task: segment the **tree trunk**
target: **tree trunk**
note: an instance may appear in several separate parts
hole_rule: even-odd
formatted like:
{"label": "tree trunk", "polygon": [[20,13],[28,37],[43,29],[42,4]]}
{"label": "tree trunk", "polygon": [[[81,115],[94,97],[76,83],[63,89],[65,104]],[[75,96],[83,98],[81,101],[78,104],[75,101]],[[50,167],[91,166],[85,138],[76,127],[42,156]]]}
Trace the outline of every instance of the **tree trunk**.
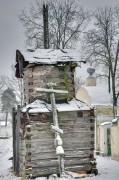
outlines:
{"label": "tree trunk", "polygon": [[117,99],[115,87],[115,76],[116,75],[112,74],[112,89],[113,95],[112,93],[113,97],[113,114],[115,119],[115,113],[116,115],[115,108],[116,106],[117,108]]}
{"label": "tree trunk", "polygon": [[110,69],[109,67],[109,70],[108,74],[109,72],[108,77],[108,88],[109,94],[111,92],[111,88],[110,79]]}
{"label": "tree trunk", "polygon": [[8,116],[8,112],[6,112],[5,122],[5,126],[7,126]]}

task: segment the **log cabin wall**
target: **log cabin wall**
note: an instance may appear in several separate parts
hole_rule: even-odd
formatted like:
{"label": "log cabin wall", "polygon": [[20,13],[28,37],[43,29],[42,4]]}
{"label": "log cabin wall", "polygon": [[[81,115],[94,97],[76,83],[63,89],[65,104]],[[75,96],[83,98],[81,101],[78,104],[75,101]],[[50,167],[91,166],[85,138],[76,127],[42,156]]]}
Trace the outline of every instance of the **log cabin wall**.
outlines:
{"label": "log cabin wall", "polygon": [[[24,132],[21,137],[20,150],[20,175],[27,176],[31,173],[34,177],[37,176],[44,176],[55,173],[59,173],[58,163],[58,159],[56,155],[54,141],[54,136],[55,138],[54,132],[52,132],[50,127],[53,123],[52,119],[52,115],[49,111],[49,113],[40,113],[35,115],[29,114],[30,120],[29,124],[26,114],[23,114],[21,120],[21,128]],[[64,132],[62,135],[63,143],[65,154],[64,161],[65,159],[65,170],[68,170],[81,173],[81,171],[90,172],[96,166],[91,164],[91,162],[94,158],[93,152],[94,148],[94,117],[92,115],[90,110],[83,110],[85,111],[58,112],[59,125],[61,129],[62,128]]]}
{"label": "log cabin wall", "polygon": [[45,100],[46,101],[50,102],[50,100],[49,96],[45,93],[37,93],[35,92],[35,88],[39,87],[48,88],[47,85],[48,82],[52,82],[57,84],[57,87],[56,85],[55,89],[68,90],[69,93],[64,95],[65,94],[56,94],[56,101],[65,101],[70,100],[75,96],[74,81],[74,68],[73,68],[69,65],[57,66],[59,65],[31,65],[29,68],[29,66],[24,69],[24,75],[23,77],[24,81],[24,85],[25,103],[27,104],[32,102],[37,99]]}

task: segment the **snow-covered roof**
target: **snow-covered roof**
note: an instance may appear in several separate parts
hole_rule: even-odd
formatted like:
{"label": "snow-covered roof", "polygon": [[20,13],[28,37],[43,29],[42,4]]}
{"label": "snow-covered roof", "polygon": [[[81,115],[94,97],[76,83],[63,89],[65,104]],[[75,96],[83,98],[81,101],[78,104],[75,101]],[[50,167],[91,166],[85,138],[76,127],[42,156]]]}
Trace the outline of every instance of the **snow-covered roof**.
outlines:
{"label": "snow-covered roof", "polygon": [[111,127],[111,122],[104,122],[99,125],[101,126],[110,125]]}
{"label": "snow-covered roof", "polygon": [[119,118],[116,118],[112,120],[112,125],[118,125]]}
{"label": "snow-covered roof", "polygon": [[[81,102],[74,99],[68,102],[69,103],[56,104],[56,108],[58,112],[59,112],[68,111],[66,112],[71,111],[86,110],[90,110],[90,109],[86,104]],[[34,102],[29,104],[23,108],[22,107],[22,112],[24,112],[28,111],[30,113],[37,113],[50,112],[51,110],[51,104],[49,104],[43,101],[39,100],[35,100]]]}
{"label": "snow-covered roof", "polygon": [[71,62],[69,61],[75,62],[79,62],[80,60],[79,55],[79,51],[74,49],[62,49],[64,50],[58,49],[39,49],[33,50],[27,49],[29,50],[21,50],[20,52],[23,56],[26,62],[27,60],[30,63],[48,64],[56,64],[58,62]]}
{"label": "snow-covered roof", "polygon": [[84,87],[87,91],[90,97],[91,101],[91,105],[108,105],[112,106],[112,100],[111,96],[108,91],[107,88],[102,86],[103,87],[97,86],[84,86]]}

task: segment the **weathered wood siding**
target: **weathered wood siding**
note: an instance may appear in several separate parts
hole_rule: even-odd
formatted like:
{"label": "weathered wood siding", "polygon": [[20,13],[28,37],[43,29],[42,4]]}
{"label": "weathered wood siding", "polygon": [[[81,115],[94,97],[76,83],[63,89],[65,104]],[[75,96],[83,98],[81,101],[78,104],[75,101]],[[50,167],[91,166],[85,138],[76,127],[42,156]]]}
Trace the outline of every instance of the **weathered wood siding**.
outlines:
{"label": "weathered wood siding", "polygon": [[68,65],[69,66],[63,65],[64,66],[49,65],[39,66],[33,65],[30,67],[26,67],[25,71],[24,69],[24,74],[23,79],[24,77],[24,86],[25,102],[28,103],[29,103],[35,100],[36,99],[45,100],[50,101],[50,100],[49,96],[45,93],[37,93],[34,91],[36,87],[44,87],[46,88],[48,82],[52,82],[57,84],[57,86],[55,88],[55,89],[68,90],[69,93],[67,95],[61,94],[56,94],[56,100],[58,101],[66,100],[70,100],[74,97],[75,93],[74,88],[74,79],[73,68],[71,71],[71,67]]}
{"label": "weathered wood siding", "polygon": [[[30,121],[29,125],[26,125],[28,121],[27,122],[27,117],[25,114],[22,118],[22,122],[26,121],[25,125],[20,126],[25,130],[21,139],[20,150],[20,174],[25,176],[26,175],[31,174],[34,176],[41,176],[50,174],[55,173],[59,173],[58,162],[57,157],[55,153],[55,149],[54,141],[55,137],[54,132],[52,132],[50,127],[53,123],[52,116],[50,113],[49,113],[35,115],[30,115]],[[94,142],[94,118],[91,114],[91,111],[74,111],[70,112],[58,112],[59,125],[61,129],[63,129],[64,133],[62,136],[63,142],[63,146],[65,153],[64,161],[65,166],[65,170],[78,171],[83,170],[90,171],[92,167],[90,162],[93,158]]]}

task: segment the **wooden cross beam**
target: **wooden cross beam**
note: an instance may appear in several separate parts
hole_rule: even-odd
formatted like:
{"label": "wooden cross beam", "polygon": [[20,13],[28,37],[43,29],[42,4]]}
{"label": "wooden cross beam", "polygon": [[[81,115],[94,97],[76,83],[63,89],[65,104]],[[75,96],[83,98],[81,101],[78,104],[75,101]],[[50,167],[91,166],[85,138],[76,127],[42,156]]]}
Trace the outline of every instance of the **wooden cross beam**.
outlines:
{"label": "wooden cross beam", "polygon": [[40,88],[36,88],[36,92],[42,92],[51,93],[55,93],[59,94],[57,93],[62,94],[68,94],[68,91],[64,90],[60,90],[52,89]]}

